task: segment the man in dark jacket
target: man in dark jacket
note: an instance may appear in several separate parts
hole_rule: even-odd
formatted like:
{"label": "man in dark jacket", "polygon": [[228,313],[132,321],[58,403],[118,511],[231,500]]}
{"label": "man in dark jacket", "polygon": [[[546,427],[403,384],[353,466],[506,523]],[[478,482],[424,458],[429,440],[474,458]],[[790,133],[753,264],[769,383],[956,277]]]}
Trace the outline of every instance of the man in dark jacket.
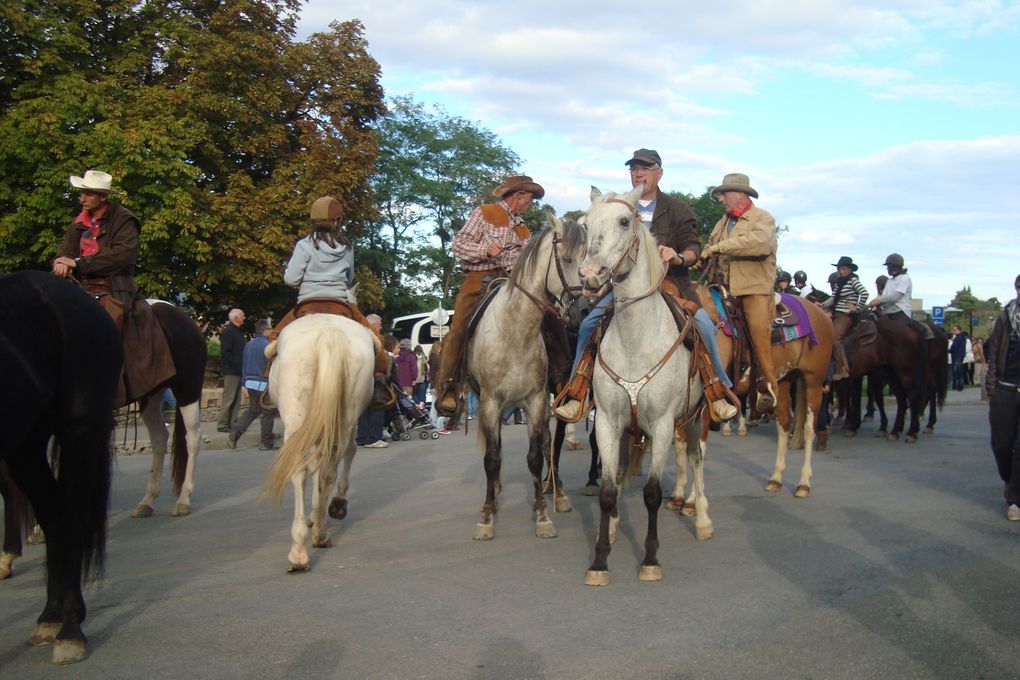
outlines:
{"label": "man in dark jacket", "polygon": [[239,418],[235,427],[228,437],[228,448],[235,448],[238,440],[244,435],[250,425],[256,418],[260,418],[260,450],[271,450],[274,444],[273,427],[275,415],[273,411],[263,409],[261,401],[262,396],[268,385],[265,375],[266,358],[265,350],[269,342],[268,334],[272,331],[272,326],[268,319],[261,319],[255,325],[255,336],[245,347],[243,354],[243,385],[248,394],[249,404],[247,411]]}
{"label": "man in dark jacket", "polygon": [[952,336],[949,351],[951,362],[952,384],[954,390],[958,391],[962,391],[964,387],[964,374],[963,363],[966,352],[966,336],[964,335],[960,326],[956,325],[952,329]]}
{"label": "man in dark jacket", "polygon": [[52,263],[52,272],[58,276],[77,279],[85,290],[95,297],[109,313],[122,331],[124,344],[124,368],[115,403],[119,407],[141,398],[172,377],[176,372],[165,337],[143,296],[139,292],[134,279],[134,274],[139,248],[140,221],[123,206],[108,201],[112,190],[112,177],[104,172],[89,169],[82,177],[69,177],[72,186],[79,190],[79,200],[82,210],[70,225]]}
{"label": "man in dark jacket", "polygon": [[245,313],[240,308],[232,308],[227,316],[229,322],[220,335],[220,354],[221,372],[223,379],[223,390],[217,430],[221,432],[232,432],[237,416],[243,364],[243,357],[246,341],[240,329],[245,319]]}
{"label": "man in dark jacket", "polygon": [[1020,276],[1016,276],[1014,286],[1017,297],[1009,302],[997,318],[992,332],[984,346],[987,368],[985,384],[989,397],[989,418],[991,433],[991,445],[1000,477],[1005,484],[1004,495],[1007,506],[1007,519],[1020,522]]}

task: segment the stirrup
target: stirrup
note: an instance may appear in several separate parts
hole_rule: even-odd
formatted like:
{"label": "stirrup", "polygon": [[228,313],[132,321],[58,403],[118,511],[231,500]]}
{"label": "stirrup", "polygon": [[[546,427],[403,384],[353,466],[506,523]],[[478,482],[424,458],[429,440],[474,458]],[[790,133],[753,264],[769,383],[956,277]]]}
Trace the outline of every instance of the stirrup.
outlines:
{"label": "stirrup", "polygon": [[567,397],[558,405],[554,405],[553,409],[553,413],[556,418],[564,423],[571,424],[577,423],[586,418],[591,410],[590,400],[586,398],[582,400],[578,400]]}
{"label": "stirrup", "polygon": [[439,392],[436,396],[435,406],[438,415],[446,418],[451,419],[457,416],[460,410],[461,404],[461,400],[459,399],[457,386],[449,381],[445,386],[441,387]]}

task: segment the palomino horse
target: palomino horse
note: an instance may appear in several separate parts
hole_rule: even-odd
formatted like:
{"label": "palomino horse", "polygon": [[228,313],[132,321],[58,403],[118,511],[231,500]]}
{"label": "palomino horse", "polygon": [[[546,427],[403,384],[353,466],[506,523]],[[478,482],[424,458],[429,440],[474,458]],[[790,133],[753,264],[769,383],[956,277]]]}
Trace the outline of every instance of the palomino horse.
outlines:
{"label": "palomino horse", "polygon": [[[0,277],[0,370],[6,385],[0,392],[0,408],[5,424],[4,438],[0,439],[0,457],[7,465],[12,479],[29,500],[47,537],[47,601],[28,644],[54,644],[53,662],[73,663],[87,657],[86,639],[81,627],[87,613],[81,587],[83,577],[100,574],[104,560],[112,458],[110,448],[115,392],[122,365],[121,339],[117,328],[105,310],[77,287],[48,273],[27,271]],[[47,442],[55,437],[55,475],[47,457]]]}
{"label": "palomino horse", "polygon": [[[701,539],[711,538],[713,531],[704,490],[703,453],[700,444],[704,403],[700,377],[693,368],[693,353],[683,344],[694,323],[689,318],[681,331],[658,289],[665,272],[652,235],[644,226],[635,208],[644,186],[638,187],[626,195],[602,194],[593,187],[591,195],[592,204],[585,219],[588,236],[588,249],[579,273],[587,290],[598,290],[611,283],[615,297],[613,317],[600,345],[593,381],[596,410],[595,429],[602,465],[601,487],[599,493],[601,517],[594,559],[584,579],[587,585],[608,585],[608,558],[619,520],[621,464],[632,474],[640,473],[643,451],[651,448],[651,461],[643,495],[648,517],[644,559],[638,576],[642,580],[661,580],[658,551],[657,516],[662,501],[661,476],[673,445],[676,430],[681,430],[694,468],[697,501],[696,536]],[[630,446],[642,435],[647,439],[643,447]]]}
{"label": "palomino horse", "polygon": [[[571,221],[563,223],[551,216],[550,226],[532,238],[519,257],[506,284],[496,292],[481,317],[467,350],[468,381],[479,396],[477,416],[484,443],[484,467],[487,479],[485,499],[474,535],[475,540],[492,540],[500,484],[501,458],[501,411],[510,406],[521,406],[526,410],[529,441],[527,460],[534,484],[534,509],[536,520],[536,535],[543,539],[557,536],[542,493],[543,461],[550,447],[549,414],[549,359],[543,338],[542,325],[545,314],[562,315],[568,298],[580,289],[577,266],[585,244],[584,228]],[[557,511],[570,511],[571,505],[554,471],[550,478],[555,480],[554,506]]]}
{"label": "palomino horse", "polygon": [[[343,465],[336,496],[330,504],[330,515],[339,519],[346,517],[350,469],[356,450],[354,438],[357,419],[370,403],[373,387],[375,340],[370,331],[356,322],[338,315],[310,314],[288,324],[281,333],[275,346],[276,358],[270,370],[269,389],[276,399],[284,427],[284,443],[276,455],[267,477],[265,496],[279,501],[288,480],[293,486],[295,507],[292,525],[292,544],[288,557],[288,572],[309,570],[309,557],[305,542],[311,525],[314,547],[329,547],[331,543],[326,529],[324,499],[329,497],[341,460]],[[313,479],[311,514],[306,518],[304,508],[305,483],[310,475]]]}
{"label": "palomino horse", "polygon": [[153,504],[159,495],[163,464],[169,437],[161,412],[163,390],[169,386],[177,402],[171,456],[171,471],[172,489],[177,498],[170,515],[183,516],[189,514],[191,497],[193,490],[194,468],[201,442],[200,421],[200,403],[207,353],[206,343],[195,322],[176,306],[162,301],[151,301],[152,311],[166,337],[176,372],[170,380],[156,387],[140,400],[142,417],[150,436],[153,459],[145,495],[132,512],[132,517],[143,518],[153,515]]}

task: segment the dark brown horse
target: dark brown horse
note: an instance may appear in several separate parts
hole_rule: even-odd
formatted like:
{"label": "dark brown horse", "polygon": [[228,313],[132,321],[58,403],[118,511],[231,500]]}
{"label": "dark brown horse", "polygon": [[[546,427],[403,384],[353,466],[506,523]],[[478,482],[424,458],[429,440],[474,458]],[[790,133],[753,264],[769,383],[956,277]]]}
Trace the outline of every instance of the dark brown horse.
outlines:
{"label": "dark brown horse", "polygon": [[[0,277],[0,373],[5,377],[5,389],[0,390],[0,411],[5,417],[5,435],[0,441],[0,459],[6,463],[11,478],[29,500],[46,535],[47,600],[29,644],[36,645],[54,644],[53,660],[58,663],[72,663],[87,657],[85,636],[80,626],[87,614],[81,586],[84,577],[100,573],[104,560],[111,471],[111,439],[113,402],[122,364],[121,334],[107,312],[80,288],[46,272],[23,272]],[[47,455],[47,444],[52,436],[56,444],[53,468]]]}
{"label": "dark brown horse", "polygon": [[928,399],[928,381],[931,374],[934,385],[936,378],[930,367],[928,340],[921,325],[901,319],[889,319],[866,315],[851,328],[844,341],[852,386],[850,390],[851,403],[847,419],[847,431],[856,432],[861,422],[860,411],[861,380],[867,375],[876,374],[885,366],[891,388],[897,400],[897,416],[887,438],[891,441],[897,440],[904,427],[906,414],[909,409],[910,421],[905,440],[908,444],[915,442],[919,431],[920,414]]}

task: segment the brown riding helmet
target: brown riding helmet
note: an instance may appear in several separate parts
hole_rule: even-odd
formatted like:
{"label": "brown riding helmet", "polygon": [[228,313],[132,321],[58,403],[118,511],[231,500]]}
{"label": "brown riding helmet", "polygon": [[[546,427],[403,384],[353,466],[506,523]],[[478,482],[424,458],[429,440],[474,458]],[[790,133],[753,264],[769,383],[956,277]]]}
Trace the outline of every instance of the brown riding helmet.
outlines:
{"label": "brown riding helmet", "polygon": [[891,253],[886,259],[883,266],[892,266],[902,268],[905,263],[903,256],[897,253]]}
{"label": "brown riding helmet", "polygon": [[344,212],[343,205],[336,198],[329,196],[324,196],[315,200],[311,206],[309,215],[310,219],[313,223],[332,223],[343,216]]}

